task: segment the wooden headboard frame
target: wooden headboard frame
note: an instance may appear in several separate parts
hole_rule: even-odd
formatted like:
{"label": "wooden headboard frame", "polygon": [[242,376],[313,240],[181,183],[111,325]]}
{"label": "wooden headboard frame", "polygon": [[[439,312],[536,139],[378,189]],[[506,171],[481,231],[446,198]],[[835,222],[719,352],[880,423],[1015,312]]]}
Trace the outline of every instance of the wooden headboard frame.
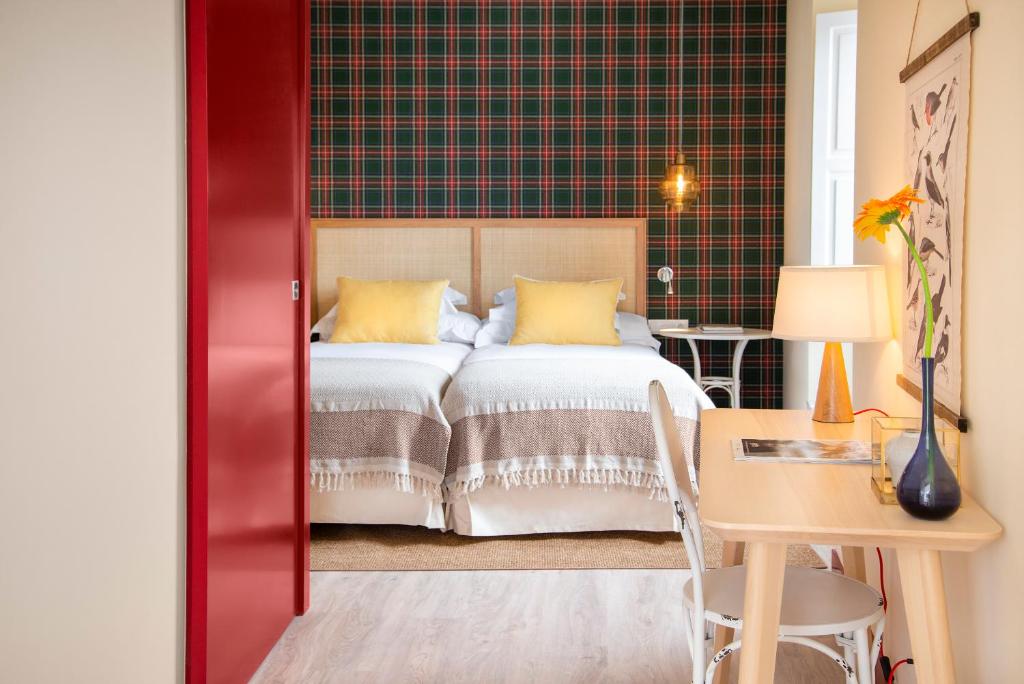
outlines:
{"label": "wooden headboard frame", "polygon": [[526,219],[312,219],[311,224],[311,308],[314,321],[326,313],[335,297],[334,280],[341,275],[377,279],[451,279],[453,287],[467,293],[470,302],[466,309],[485,317],[496,290],[511,286],[513,274],[548,280],[587,280],[623,276],[626,298],[619,309],[646,315],[647,253],[646,218],[546,219]]}

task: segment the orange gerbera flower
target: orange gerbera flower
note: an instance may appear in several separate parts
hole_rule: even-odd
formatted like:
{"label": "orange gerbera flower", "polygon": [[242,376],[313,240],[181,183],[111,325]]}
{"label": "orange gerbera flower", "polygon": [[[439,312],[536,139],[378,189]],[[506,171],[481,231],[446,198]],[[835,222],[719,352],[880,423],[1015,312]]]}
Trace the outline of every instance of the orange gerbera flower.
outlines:
{"label": "orange gerbera flower", "polygon": [[911,203],[924,203],[923,199],[917,196],[917,191],[909,185],[906,186],[890,198],[887,202],[899,207],[901,220],[911,213]]}
{"label": "orange gerbera flower", "polygon": [[890,226],[895,224],[899,230],[918,269],[924,296],[925,337],[922,357],[932,357],[932,341],[934,321],[928,276],[920,254],[913,241],[903,228],[901,220],[911,213],[911,203],[924,203],[917,195],[915,190],[908,185],[887,200],[870,199],[862,207],[861,212],[854,221],[854,228],[858,237],[863,240],[869,237],[875,237],[883,244]]}
{"label": "orange gerbera flower", "polygon": [[862,240],[872,237],[876,238],[884,244],[891,221],[886,218],[894,212],[887,203],[872,198],[862,206],[861,212],[855,220],[854,227],[857,237]]}
{"label": "orange gerbera flower", "polygon": [[906,217],[911,212],[911,203],[923,203],[924,200],[918,197],[915,189],[908,185],[887,200],[870,199],[862,207],[861,213],[855,218],[854,227],[858,238],[862,240],[873,237],[884,243],[890,225]]}

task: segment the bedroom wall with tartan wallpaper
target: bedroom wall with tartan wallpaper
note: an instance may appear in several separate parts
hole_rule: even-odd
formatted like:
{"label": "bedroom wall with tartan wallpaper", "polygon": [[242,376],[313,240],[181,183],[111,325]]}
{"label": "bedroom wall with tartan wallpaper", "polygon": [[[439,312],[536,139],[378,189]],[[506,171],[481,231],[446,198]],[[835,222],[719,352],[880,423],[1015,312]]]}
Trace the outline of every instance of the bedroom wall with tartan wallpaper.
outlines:
{"label": "bedroom wall with tartan wallpaper", "polygon": [[[648,217],[650,316],[771,327],[776,275],[783,256],[783,149],[785,61],[785,0],[686,0],[681,23],[679,0],[588,1],[428,0],[312,0],[312,213],[314,217]],[[753,342],[745,355],[743,401],[749,407],[781,406],[782,360],[778,342]],[[655,186],[679,145],[697,166],[704,193],[694,209],[680,216],[665,210]],[[730,374],[731,352],[726,342],[701,346],[705,374]],[[653,273],[664,264],[676,269],[675,296],[667,296]],[[669,341],[662,352],[691,369],[686,342]],[[683,81],[680,112],[680,67]]]}

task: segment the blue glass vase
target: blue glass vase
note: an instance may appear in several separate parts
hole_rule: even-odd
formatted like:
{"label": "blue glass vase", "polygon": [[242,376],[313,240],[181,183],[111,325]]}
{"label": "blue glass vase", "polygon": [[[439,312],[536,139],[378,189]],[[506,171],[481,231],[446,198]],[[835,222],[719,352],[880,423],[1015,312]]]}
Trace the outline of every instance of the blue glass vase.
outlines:
{"label": "blue glass vase", "polygon": [[961,490],[954,473],[940,449],[936,432],[933,406],[934,398],[934,357],[922,358],[921,372],[922,378],[922,416],[919,442],[898,483],[896,493],[897,501],[906,512],[917,518],[932,520],[941,520],[950,517],[961,505]]}

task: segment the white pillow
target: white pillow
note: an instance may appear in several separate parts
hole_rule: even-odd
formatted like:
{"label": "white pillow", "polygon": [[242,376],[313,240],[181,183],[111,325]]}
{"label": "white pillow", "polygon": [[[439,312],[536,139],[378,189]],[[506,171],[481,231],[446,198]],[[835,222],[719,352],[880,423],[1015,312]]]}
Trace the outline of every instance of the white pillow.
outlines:
{"label": "white pillow", "polygon": [[648,346],[656,350],[660,350],[661,342],[651,334],[648,320],[644,317],[633,313],[620,312],[616,314],[615,326],[619,333],[622,344],[631,344]]}
{"label": "white pillow", "polygon": [[514,303],[515,299],[515,287],[510,287],[497,292],[494,297],[494,304],[499,306]]}
{"label": "white pillow", "polygon": [[468,299],[466,295],[450,287],[446,287],[441,300],[449,302],[454,306],[460,306],[468,304]]}
{"label": "white pillow", "polygon": [[457,311],[453,313],[444,313],[439,317],[438,332],[439,341],[473,344],[482,326],[480,319],[471,313]]}
{"label": "white pillow", "polygon": [[493,319],[488,318],[484,321],[474,340],[474,347],[479,348],[495,344],[507,344],[511,337],[514,331],[514,320],[510,321]]}
{"label": "white pillow", "polygon": [[[457,309],[457,305],[465,305],[468,301],[467,296],[448,286],[443,293],[439,311],[438,336],[441,341],[473,343],[475,336],[481,325],[480,320],[472,314],[461,312]],[[320,341],[328,341],[336,324],[337,312],[337,304],[335,304],[326,315],[319,320],[312,328],[311,333],[318,333]]]}
{"label": "white pillow", "polygon": [[516,308],[514,303],[512,304],[506,304],[491,308],[489,311],[489,316],[488,320],[499,321],[506,321],[511,323],[514,325],[516,317]]}
{"label": "white pillow", "polygon": [[335,304],[324,317],[318,320],[311,330],[311,334],[319,334],[320,341],[327,341],[330,337],[336,324],[337,312],[337,304]]}

